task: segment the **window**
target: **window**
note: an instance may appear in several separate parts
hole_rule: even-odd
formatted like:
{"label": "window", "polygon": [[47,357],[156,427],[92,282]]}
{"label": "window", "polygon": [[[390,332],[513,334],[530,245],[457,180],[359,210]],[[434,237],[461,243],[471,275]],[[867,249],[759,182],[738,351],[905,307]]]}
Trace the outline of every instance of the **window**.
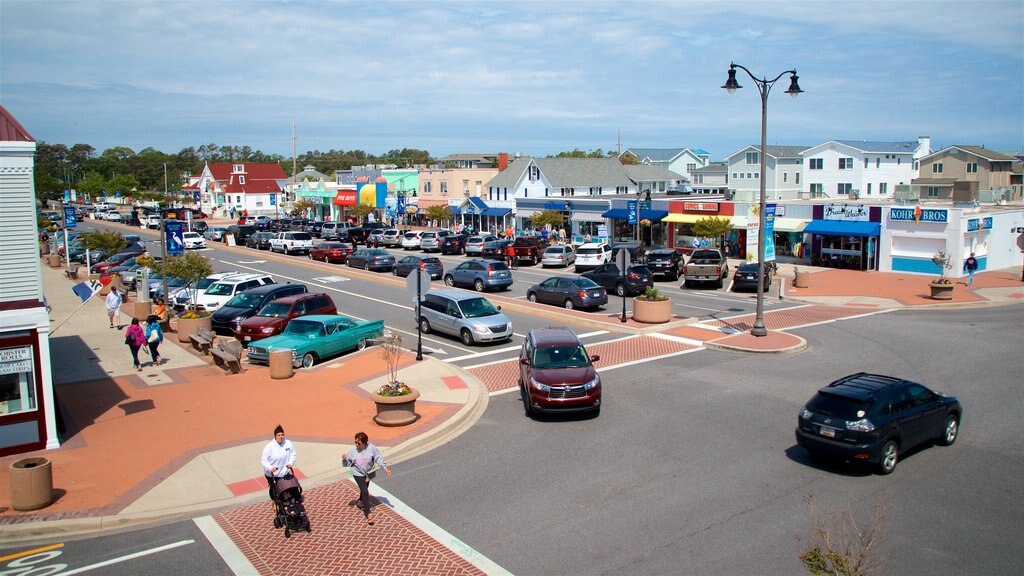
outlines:
{"label": "window", "polygon": [[879,190],[878,190],[880,195],[884,195],[887,194],[887,183],[879,183]]}
{"label": "window", "polygon": [[[876,168],[880,168],[880,162],[881,158],[879,157],[880,158],[876,158]],[[888,158],[888,155],[887,156]]]}
{"label": "window", "polygon": [[463,185],[463,195],[468,196],[470,191],[469,186],[469,180],[464,180],[462,181]]}
{"label": "window", "polygon": [[846,157],[844,158],[838,158],[838,170],[853,170],[853,158]]}
{"label": "window", "polygon": [[869,158],[865,157],[864,160],[864,167],[865,169],[869,167]]}
{"label": "window", "polygon": [[872,194],[872,183],[867,183],[867,194],[870,195]]}
{"label": "window", "polygon": [[240,175],[239,178],[239,184],[244,185],[245,183],[245,177],[244,175]]}
{"label": "window", "polygon": [[788,174],[789,173],[785,172],[783,174],[783,182],[788,182]]}
{"label": "window", "polygon": [[819,183],[811,183],[810,186],[810,192],[812,197],[821,197],[823,194],[823,184]]}
{"label": "window", "polygon": [[823,158],[812,158],[809,162],[809,169],[814,170],[819,170],[823,169]]}
{"label": "window", "polygon": [[759,152],[746,152],[746,164],[750,165],[759,164]]}
{"label": "window", "polygon": [[236,164],[234,165],[233,166],[233,172],[236,173],[244,173],[245,171],[244,164]]}
{"label": "window", "polygon": [[0,414],[11,414],[36,410],[35,382],[33,376],[33,351],[30,345],[19,346],[0,349]]}
{"label": "window", "polygon": [[932,172],[935,173],[942,173],[943,171],[943,164],[941,163],[934,163],[932,166]]}
{"label": "window", "polygon": [[752,173],[749,172],[745,174],[747,179],[751,179],[753,178]]}
{"label": "window", "polygon": [[427,181],[423,183],[423,194],[428,194],[428,195],[432,193],[432,183],[431,181]]}
{"label": "window", "polygon": [[795,184],[799,185],[800,183],[800,174],[799,172],[795,174]]}
{"label": "window", "polygon": [[475,184],[476,195],[479,196],[482,188],[482,181],[476,181]]}
{"label": "window", "polygon": [[928,187],[927,188],[927,196],[930,197],[939,197],[940,193],[939,192],[939,187],[934,186],[930,186]]}
{"label": "window", "polygon": [[737,173],[734,172],[733,174],[732,172],[732,176],[734,180],[738,178]]}
{"label": "window", "polygon": [[759,179],[760,175],[760,173],[756,173],[756,171],[753,175],[754,179]]}
{"label": "window", "polygon": [[976,163],[967,163],[966,166],[966,172],[969,173],[978,173],[978,164]]}
{"label": "window", "polygon": [[442,196],[447,196],[448,194],[448,184],[447,180],[444,180],[440,182],[440,192]]}
{"label": "window", "polygon": [[697,169],[697,164],[695,163],[687,163],[686,168],[687,172],[691,173]]}
{"label": "window", "polygon": [[530,181],[534,181],[539,180],[539,167],[534,165],[529,167],[528,173],[528,177]]}
{"label": "window", "polygon": [[837,193],[840,195],[845,195],[849,194],[852,189],[852,183],[837,183]]}

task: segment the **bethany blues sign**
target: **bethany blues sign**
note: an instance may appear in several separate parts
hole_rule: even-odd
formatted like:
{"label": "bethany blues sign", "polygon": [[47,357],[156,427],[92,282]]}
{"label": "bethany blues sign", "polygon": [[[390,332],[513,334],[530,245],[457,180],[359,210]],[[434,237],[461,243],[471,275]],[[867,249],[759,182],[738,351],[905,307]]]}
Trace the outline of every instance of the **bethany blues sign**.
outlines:
{"label": "bethany blues sign", "polygon": [[837,221],[869,221],[869,210],[864,206],[857,206],[830,204],[824,206],[823,219]]}

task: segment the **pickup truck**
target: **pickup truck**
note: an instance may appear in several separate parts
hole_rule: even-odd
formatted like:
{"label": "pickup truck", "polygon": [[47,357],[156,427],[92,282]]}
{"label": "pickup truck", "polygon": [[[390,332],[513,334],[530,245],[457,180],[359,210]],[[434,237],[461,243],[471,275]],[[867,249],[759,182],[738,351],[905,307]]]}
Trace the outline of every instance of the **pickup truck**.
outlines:
{"label": "pickup truck", "polygon": [[687,287],[696,282],[714,282],[717,288],[723,287],[723,278],[727,277],[729,273],[728,262],[719,249],[699,249],[694,251],[683,269],[684,282],[682,286]]}
{"label": "pickup truck", "polygon": [[540,236],[520,236],[515,238],[512,246],[515,252],[515,257],[518,262],[528,262],[532,265],[536,265],[541,259],[544,251],[547,246]]}
{"label": "pickup truck", "polygon": [[343,237],[339,235],[340,240],[349,242],[354,246],[360,244],[367,244],[371,229],[385,228],[384,224],[376,221],[371,223],[366,223],[357,227],[348,228]]}
{"label": "pickup truck", "polygon": [[300,253],[309,254],[312,248],[312,237],[306,232],[289,231],[287,232],[278,232],[269,242],[271,252],[280,252],[286,254]]}

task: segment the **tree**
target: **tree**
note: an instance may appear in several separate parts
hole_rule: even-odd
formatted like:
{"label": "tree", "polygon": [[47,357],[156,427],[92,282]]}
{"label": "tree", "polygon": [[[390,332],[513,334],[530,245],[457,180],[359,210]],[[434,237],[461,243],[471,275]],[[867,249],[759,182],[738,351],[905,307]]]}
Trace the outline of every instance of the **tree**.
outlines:
{"label": "tree", "polygon": [[439,222],[447,222],[452,220],[452,215],[448,205],[432,205],[427,207],[425,214],[429,220],[435,220]]}
{"label": "tree", "polygon": [[296,201],[293,205],[293,210],[297,211],[298,214],[303,215],[310,211],[314,210],[318,205],[315,201],[310,198],[304,197]]}
{"label": "tree", "polygon": [[358,204],[349,208],[348,212],[355,217],[359,222],[363,222],[369,214],[375,212],[376,208],[368,204]]}
{"label": "tree", "polygon": [[[208,259],[196,252],[187,252],[181,256],[171,257],[155,267],[156,271],[168,278],[175,277],[183,280],[186,288],[192,288],[201,280],[213,273],[212,267]],[[181,317],[186,318],[196,318],[200,316],[195,310],[198,296],[198,290],[187,290],[191,300],[189,310]]]}
{"label": "tree", "polygon": [[554,230],[565,224],[565,219],[563,213],[557,210],[545,210],[529,218],[535,227],[543,227],[549,224]]}
{"label": "tree", "polygon": [[811,514],[812,534],[809,546],[799,556],[806,570],[816,576],[868,576],[879,572],[885,555],[878,549],[881,543],[885,519],[890,506],[877,503],[869,519],[859,522],[851,509],[833,511],[825,518],[819,515],[814,505],[812,496],[808,495],[804,498]]}
{"label": "tree", "polygon": [[106,188],[109,196],[113,196],[116,191],[120,191],[122,197],[129,196],[139,187],[139,183],[134,176],[127,174],[119,174],[107,181]]}
{"label": "tree", "polygon": [[631,153],[628,152],[623,154],[619,157],[620,164],[627,165],[637,165],[640,163],[637,157]]}
{"label": "tree", "polygon": [[112,255],[125,247],[125,239],[120,233],[113,231],[98,230],[93,232],[84,232],[79,235],[79,240],[84,248],[91,251],[99,250],[106,256]]}
{"label": "tree", "polygon": [[719,239],[731,229],[731,222],[729,218],[709,217],[698,219],[692,226],[692,232],[694,236],[706,238]]}
{"label": "tree", "polygon": [[95,171],[90,171],[85,176],[78,184],[77,188],[79,192],[84,194],[89,197],[95,198],[100,196],[102,189],[106,186],[106,182],[100,173]]}

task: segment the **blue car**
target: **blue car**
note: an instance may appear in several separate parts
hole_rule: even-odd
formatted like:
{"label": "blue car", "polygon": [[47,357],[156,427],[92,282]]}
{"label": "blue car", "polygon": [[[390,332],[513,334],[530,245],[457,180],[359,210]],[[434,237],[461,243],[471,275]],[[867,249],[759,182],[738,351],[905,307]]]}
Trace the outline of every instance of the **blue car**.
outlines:
{"label": "blue car", "polygon": [[357,321],[342,315],[310,315],[291,319],[284,332],[279,335],[259,340],[249,346],[247,356],[251,362],[268,364],[271,351],[279,349],[290,349],[293,367],[311,368],[318,361],[355,349],[361,350],[366,347],[368,340],[381,337],[383,333],[383,320]]}
{"label": "blue car", "polygon": [[464,262],[447,272],[444,277],[445,284],[450,287],[459,286],[473,287],[476,291],[480,292],[490,288],[507,289],[513,284],[513,277],[506,264],[502,262],[479,259],[472,259]]}

